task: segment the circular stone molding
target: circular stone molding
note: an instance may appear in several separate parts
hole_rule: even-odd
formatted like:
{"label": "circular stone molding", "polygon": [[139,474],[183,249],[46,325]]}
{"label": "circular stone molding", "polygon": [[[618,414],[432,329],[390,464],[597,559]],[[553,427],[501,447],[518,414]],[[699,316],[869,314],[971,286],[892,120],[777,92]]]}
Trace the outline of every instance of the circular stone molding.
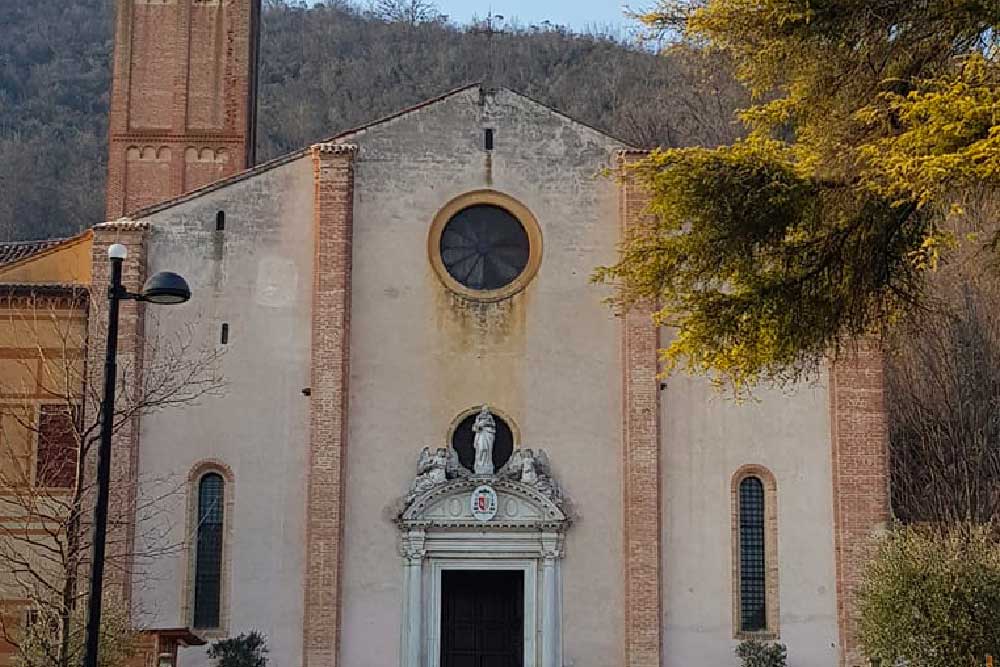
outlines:
{"label": "circular stone molding", "polygon": [[[520,432],[518,426],[508,414],[490,405],[489,409],[492,415],[510,431],[511,438],[510,451],[503,452],[497,449],[495,443],[494,456],[495,471],[499,471],[520,446]],[[447,430],[447,439],[448,447],[456,450],[456,435],[459,429],[465,421],[476,416],[483,406],[467,408],[453,419]],[[471,460],[462,461],[463,467],[472,472]],[[466,452],[465,456],[475,455],[474,453]],[[460,451],[459,457],[464,456]]]}
{"label": "circular stone molding", "polygon": [[[491,302],[506,299],[523,290],[536,274],[542,258],[542,239],[540,227],[528,208],[510,196],[493,190],[477,190],[460,195],[446,204],[437,214],[432,223],[428,240],[428,252],[431,264],[438,277],[449,290],[467,299],[484,302]],[[528,239],[528,257],[523,269],[512,281],[496,289],[473,289],[464,285],[449,273],[441,254],[442,236],[448,224],[458,213],[475,206],[493,206],[502,209],[514,217],[521,225]]]}

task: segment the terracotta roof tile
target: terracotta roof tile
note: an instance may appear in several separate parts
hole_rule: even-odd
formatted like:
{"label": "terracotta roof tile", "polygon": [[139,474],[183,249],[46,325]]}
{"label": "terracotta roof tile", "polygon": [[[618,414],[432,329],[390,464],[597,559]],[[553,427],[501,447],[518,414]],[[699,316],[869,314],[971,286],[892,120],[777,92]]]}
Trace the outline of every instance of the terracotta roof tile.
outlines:
{"label": "terracotta roof tile", "polygon": [[67,238],[56,238],[28,241],[12,242],[0,243],[0,267],[32,256],[54,247],[68,240]]}

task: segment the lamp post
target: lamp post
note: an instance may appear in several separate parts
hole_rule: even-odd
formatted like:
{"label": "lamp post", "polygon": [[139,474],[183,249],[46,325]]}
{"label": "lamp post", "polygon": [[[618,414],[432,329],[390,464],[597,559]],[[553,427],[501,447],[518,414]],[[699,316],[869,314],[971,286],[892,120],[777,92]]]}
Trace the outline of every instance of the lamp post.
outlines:
{"label": "lamp post", "polygon": [[101,427],[97,466],[98,490],[94,513],[94,535],[84,667],[98,667],[98,656],[109,496],[111,451],[114,413],[119,306],[122,300],[133,300],[165,305],[181,304],[189,300],[191,293],[186,281],[175,273],[161,272],[149,277],[139,294],[128,293],[122,285],[122,268],[128,249],[122,244],[112,244],[107,252],[111,263],[111,279],[108,292],[109,310],[104,377],[104,390],[101,411]]}

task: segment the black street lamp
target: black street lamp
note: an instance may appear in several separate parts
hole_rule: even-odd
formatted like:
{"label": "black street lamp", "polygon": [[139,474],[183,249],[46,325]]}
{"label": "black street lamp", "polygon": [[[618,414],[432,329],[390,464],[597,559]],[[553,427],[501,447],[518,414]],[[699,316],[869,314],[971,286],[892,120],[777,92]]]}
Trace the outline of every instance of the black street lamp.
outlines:
{"label": "black street lamp", "polygon": [[107,251],[111,263],[111,280],[108,292],[109,314],[106,348],[104,390],[101,411],[101,428],[97,467],[98,490],[94,515],[94,539],[88,608],[88,618],[84,667],[98,667],[98,656],[109,496],[111,451],[115,398],[116,364],[119,312],[121,300],[134,300],[165,305],[179,304],[190,300],[191,292],[186,282],[180,275],[170,272],[160,272],[149,278],[139,294],[128,293],[122,285],[122,265],[127,256],[127,248],[120,244],[112,244]]}

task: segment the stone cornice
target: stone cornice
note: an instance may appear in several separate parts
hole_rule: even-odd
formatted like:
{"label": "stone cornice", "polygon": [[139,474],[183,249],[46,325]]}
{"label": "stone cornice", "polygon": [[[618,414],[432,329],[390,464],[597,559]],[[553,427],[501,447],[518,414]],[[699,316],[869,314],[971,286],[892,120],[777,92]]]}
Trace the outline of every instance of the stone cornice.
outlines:
{"label": "stone cornice", "polygon": [[570,518],[549,498],[531,485],[512,480],[494,477],[470,476],[441,484],[418,496],[412,503],[398,518],[398,523],[403,526],[414,527],[484,528],[484,523],[463,518],[448,519],[428,518],[423,515],[425,511],[434,505],[435,501],[463,493],[470,493],[480,484],[488,484],[498,492],[518,497],[535,505],[543,517],[526,520],[492,520],[487,524],[491,528],[537,528],[565,529],[571,522]]}

